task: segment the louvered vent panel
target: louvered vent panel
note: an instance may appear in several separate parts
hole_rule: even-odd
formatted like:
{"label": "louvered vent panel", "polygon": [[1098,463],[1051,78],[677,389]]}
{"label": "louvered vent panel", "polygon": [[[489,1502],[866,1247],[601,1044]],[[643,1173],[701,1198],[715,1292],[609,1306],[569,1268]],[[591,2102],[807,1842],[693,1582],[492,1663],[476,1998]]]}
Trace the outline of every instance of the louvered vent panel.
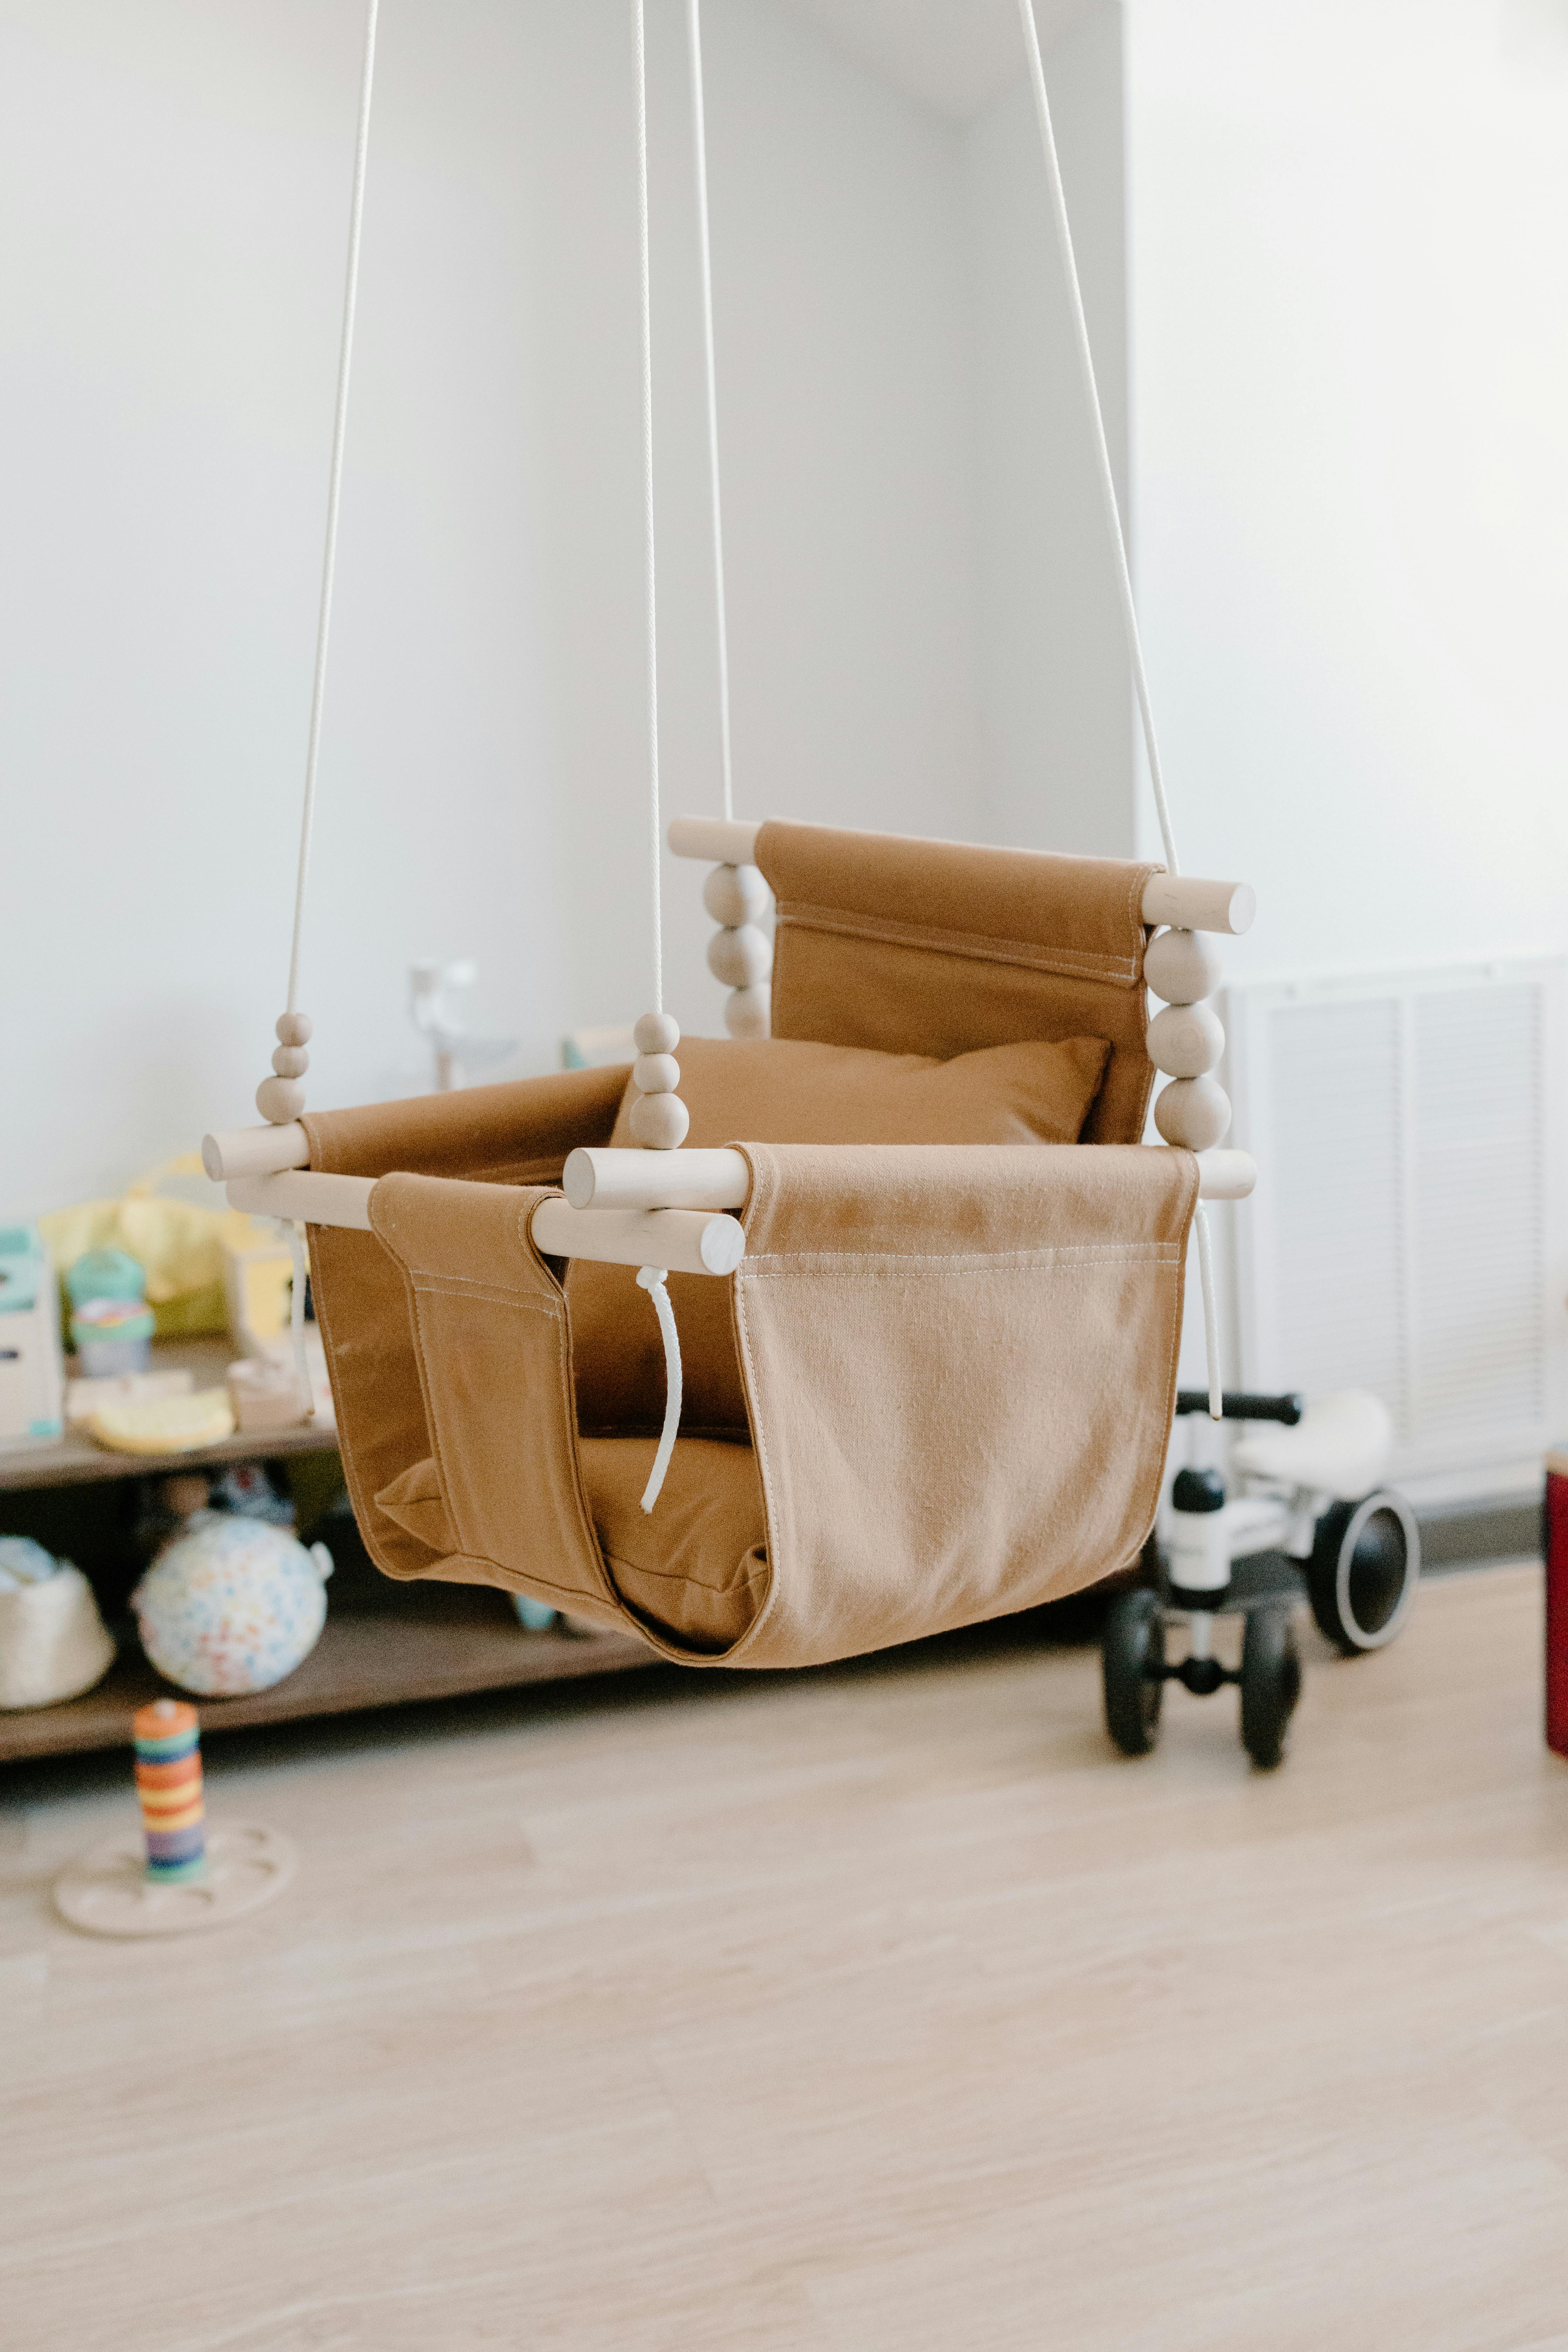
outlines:
{"label": "louvered vent panel", "polygon": [[1542,1044],[1541,990],[1525,984],[1418,996],[1413,1004],[1414,1125],[1411,1213],[1415,1327],[1411,1334],[1417,1437],[1427,1443],[1490,1438],[1541,1420],[1544,1405]]}
{"label": "louvered vent panel", "polygon": [[1243,1381],[1264,1387],[1371,1388],[1389,1402],[1402,1438],[1394,1474],[1445,1492],[1488,1491],[1489,1471],[1538,1457],[1563,1410],[1564,1282],[1559,1022],[1562,965],[1541,962],[1482,973],[1452,971],[1235,990],[1230,998],[1237,1140],[1259,1154],[1259,1194],[1237,1215],[1235,1236]]}
{"label": "louvered vent panel", "polygon": [[[1292,1368],[1282,1381],[1314,1394],[1353,1384],[1375,1389],[1403,1422],[1405,1414],[1401,1335],[1404,1320],[1402,1254],[1399,1245],[1401,1007],[1392,999],[1381,1003],[1281,1005],[1268,1019],[1273,1111],[1265,1161],[1277,1195],[1276,1218],[1282,1242],[1274,1272],[1280,1330]],[[1347,1133],[1355,1139],[1353,1151],[1331,1147]]]}

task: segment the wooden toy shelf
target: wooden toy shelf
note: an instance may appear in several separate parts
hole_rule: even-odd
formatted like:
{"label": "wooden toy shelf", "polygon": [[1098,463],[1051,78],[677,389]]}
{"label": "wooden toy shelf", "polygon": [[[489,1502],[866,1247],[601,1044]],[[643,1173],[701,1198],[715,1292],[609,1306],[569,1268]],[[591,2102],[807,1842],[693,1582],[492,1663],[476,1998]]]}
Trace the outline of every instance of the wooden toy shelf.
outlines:
{"label": "wooden toy shelf", "polygon": [[[329,1586],[329,1621],[310,1657],[272,1689],[246,1698],[199,1701],[204,1738],[231,1728],[615,1672],[657,1664],[656,1654],[635,1639],[619,1633],[529,1633],[521,1626],[506,1597],[493,1590],[437,1584],[396,1585],[372,1573],[360,1582],[350,1572]],[[333,1454],[333,1433],[305,1430],[235,1437],[214,1445],[159,1458],[116,1454],[76,1434],[47,1443],[0,1447],[0,1532],[6,1531],[4,1494],[84,1486],[244,1460]],[[43,1708],[0,1712],[0,1763],[131,1745],[131,1715],[139,1705],[172,1690],[128,1638],[105,1680],[79,1698]],[[157,1369],[190,1367],[198,1387],[220,1384],[232,1349],[216,1339],[163,1343],[154,1352]]]}
{"label": "wooden toy shelf", "polygon": [[[335,1452],[335,1433],[303,1426],[260,1435],[237,1434],[213,1445],[163,1455],[132,1455],[101,1446],[89,1437],[69,1430],[61,1439],[0,1444],[0,1491],[68,1486],[147,1475],[165,1475],[184,1469],[264,1457],[268,1459]],[[154,1349],[153,1370],[191,1370],[196,1390],[223,1386],[226,1370],[237,1353],[230,1342],[218,1337],[162,1342]]]}

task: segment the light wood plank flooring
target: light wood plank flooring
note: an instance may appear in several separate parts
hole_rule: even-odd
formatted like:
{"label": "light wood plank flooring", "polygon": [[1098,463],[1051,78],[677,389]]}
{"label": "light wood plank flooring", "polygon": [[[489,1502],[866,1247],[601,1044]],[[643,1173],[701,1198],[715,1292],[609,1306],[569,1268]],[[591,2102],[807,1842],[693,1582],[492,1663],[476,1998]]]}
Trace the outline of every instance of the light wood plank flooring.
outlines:
{"label": "light wood plank flooring", "polygon": [[0,1831],[0,2340],[9,2352],[946,2352],[1064,2347],[1064,2352],[1563,2352],[1568,2346],[1568,1770],[1540,1746],[1539,1570],[1522,1566],[1435,1581],[1389,1654],[1338,1664],[1309,1636],[1309,1686],[1285,1769],[1251,1775],[1235,1738],[1235,1699],[1170,1698],[1163,1748],[1137,1764],[1112,1757],[1100,1730],[1096,1654],[985,1639],[795,1681],[661,1677],[306,1731],[241,1733],[209,1752],[210,1811],[272,1822],[300,1843],[301,1873],[276,1907],[220,1935],[156,1948],[79,1938],[49,1912],[53,1872],[129,1812],[123,1763],[28,1768]]}

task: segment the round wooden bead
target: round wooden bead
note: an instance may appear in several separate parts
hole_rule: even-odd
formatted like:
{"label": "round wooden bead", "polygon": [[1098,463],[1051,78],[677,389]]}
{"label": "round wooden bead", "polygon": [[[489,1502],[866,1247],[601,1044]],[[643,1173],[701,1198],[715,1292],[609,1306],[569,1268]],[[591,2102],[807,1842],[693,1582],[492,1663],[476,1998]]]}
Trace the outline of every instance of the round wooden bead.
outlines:
{"label": "round wooden bead", "polygon": [[714,977],[727,987],[742,989],[766,980],[772,970],[773,950],[771,941],[762,930],[750,923],[715,932],[707,948],[707,962]]}
{"label": "round wooden bead", "polygon": [[725,1002],[724,1019],[729,1034],[737,1039],[766,1038],[771,1033],[771,988],[764,982],[731,991]]}
{"label": "round wooden bead", "polygon": [[277,1021],[275,1033],[280,1044],[289,1047],[299,1047],[308,1044],[312,1034],[312,1024],[309,1017],[301,1013],[286,1013]]}
{"label": "round wooden bead", "polygon": [[280,1045],[272,1054],[272,1066],[276,1075],[287,1079],[302,1077],[309,1067],[309,1055],[302,1047]]}
{"label": "round wooden bead", "polygon": [[1205,934],[1182,929],[1167,929],[1156,935],[1144,950],[1144,981],[1151,991],[1168,1003],[1185,1004],[1199,1002],[1212,993],[1219,982],[1221,968],[1217,954]]}
{"label": "round wooden bead", "polygon": [[679,1041],[679,1024],[668,1014],[651,1013],[642,1016],[634,1026],[633,1035],[639,1055],[656,1055],[672,1053]]}
{"label": "round wooden bead", "polygon": [[756,866],[721,865],[710,872],[703,886],[702,903],[714,922],[733,929],[754,919],[765,908],[769,895],[768,887]]}
{"label": "round wooden bead", "polygon": [[1195,1078],[1214,1069],[1221,1059],[1225,1045],[1224,1028],[1211,1006],[1202,1002],[1166,1007],[1148,1024],[1146,1043],[1149,1057],[1160,1071],[1178,1078]]}
{"label": "round wooden bead", "polygon": [[297,1119],[306,1104],[305,1088],[293,1079],[274,1076],[263,1081],[258,1089],[255,1097],[257,1108],[265,1120],[274,1124],[286,1124]]}
{"label": "round wooden bead", "polygon": [[1175,1079],[1162,1091],[1154,1104],[1154,1123],[1165,1141],[1198,1152],[1216,1146],[1228,1129],[1232,1108],[1224,1089],[1210,1076]]}
{"label": "round wooden bead", "polygon": [[628,1126],[635,1143],[644,1148],[655,1150],[674,1150],[682,1143],[690,1125],[687,1108],[676,1093],[640,1094],[630,1108]]}
{"label": "round wooden bead", "polygon": [[675,1093],[680,1082],[680,1068],[678,1059],[671,1054],[641,1055],[633,1065],[632,1082],[644,1094],[656,1095]]}

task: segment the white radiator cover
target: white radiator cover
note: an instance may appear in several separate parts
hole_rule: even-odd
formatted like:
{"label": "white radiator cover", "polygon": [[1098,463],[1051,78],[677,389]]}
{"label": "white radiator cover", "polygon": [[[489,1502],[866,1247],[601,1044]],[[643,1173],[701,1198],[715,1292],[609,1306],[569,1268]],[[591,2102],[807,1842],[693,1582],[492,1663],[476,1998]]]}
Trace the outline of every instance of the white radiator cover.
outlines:
{"label": "white radiator cover", "polygon": [[1392,1474],[1415,1499],[1434,1506],[1518,1495],[1540,1487],[1542,1450],[1568,1429],[1568,1248],[1565,1238],[1563,961],[1544,959],[1355,978],[1316,979],[1232,988],[1227,993],[1228,1079],[1236,1113],[1232,1140],[1256,1153],[1261,1172],[1254,1199],[1233,1211],[1231,1246],[1237,1368],[1243,1386],[1317,1393],[1349,1385],[1375,1390],[1394,1412],[1399,1444]]}

